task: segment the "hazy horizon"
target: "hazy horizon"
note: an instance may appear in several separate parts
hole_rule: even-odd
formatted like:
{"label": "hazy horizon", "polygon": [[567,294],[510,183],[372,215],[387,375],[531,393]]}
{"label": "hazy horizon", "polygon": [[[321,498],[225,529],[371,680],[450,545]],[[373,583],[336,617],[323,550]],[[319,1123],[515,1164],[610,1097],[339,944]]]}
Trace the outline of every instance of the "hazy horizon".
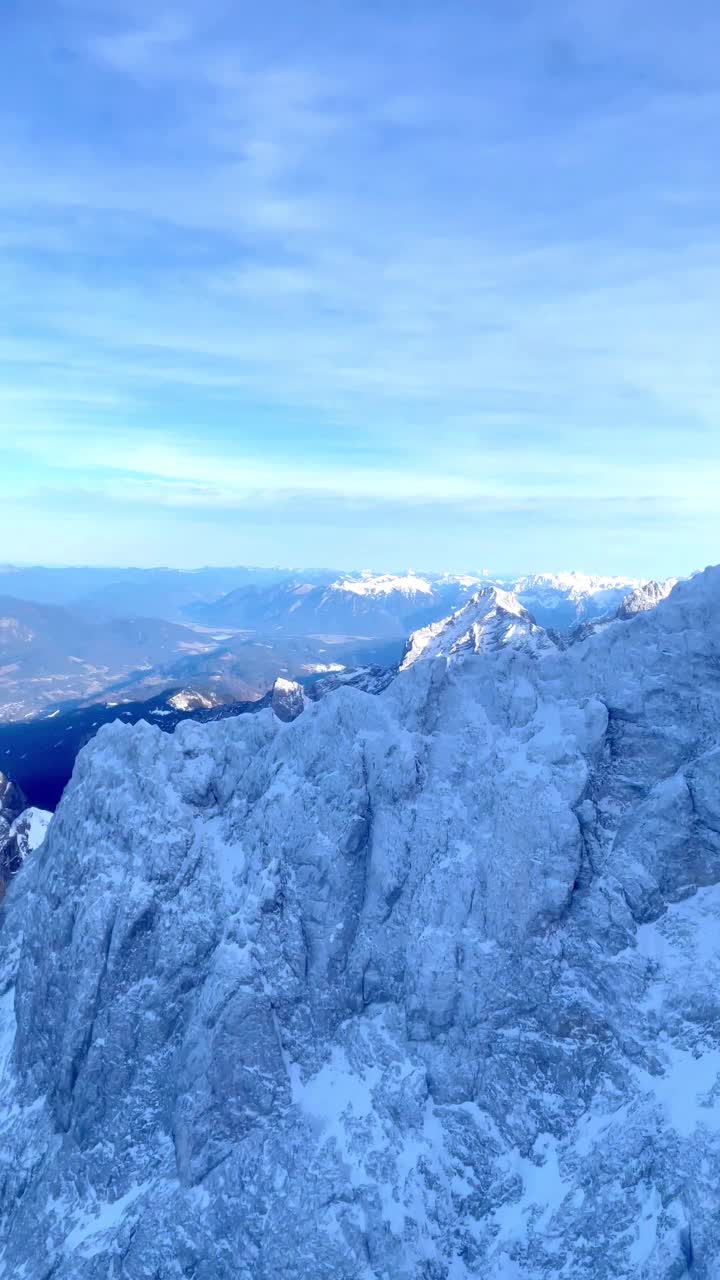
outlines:
{"label": "hazy horizon", "polygon": [[[438,567],[425,564],[401,565],[340,564],[336,563],[319,564],[240,562],[222,562],[185,565],[156,563],[71,561],[65,562],[47,560],[41,561],[0,561],[0,572],[43,570],[51,571],[128,572],[169,572],[189,574],[217,571],[225,572],[255,570],[263,572],[356,575],[363,574],[398,577],[414,574],[420,575],[460,577],[467,576],[508,581],[524,577],[576,575],[580,577],[632,579],[649,581],[658,575],[639,572],[617,572],[612,569],[592,571],[573,565],[558,566],[480,567],[476,565],[446,565]],[[686,578],[703,571],[708,565],[698,565],[686,573],[662,573],[661,579]]]}

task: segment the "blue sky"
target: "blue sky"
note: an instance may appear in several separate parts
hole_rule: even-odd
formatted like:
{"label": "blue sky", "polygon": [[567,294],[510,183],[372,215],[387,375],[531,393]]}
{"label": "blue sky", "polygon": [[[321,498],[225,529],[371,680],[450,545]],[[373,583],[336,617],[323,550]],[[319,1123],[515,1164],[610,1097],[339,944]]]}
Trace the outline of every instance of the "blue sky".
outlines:
{"label": "blue sky", "polygon": [[194,565],[233,562],[517,571],[564,568],[660,575],[685,572],[720,558],[720,179],[716,146],[720,130],[720,11],[715,4],[606,0],[570,3],[272,0],[256,5],[196,0],[165,6],[123,0],[5,1],[0,21],[0,560]]}

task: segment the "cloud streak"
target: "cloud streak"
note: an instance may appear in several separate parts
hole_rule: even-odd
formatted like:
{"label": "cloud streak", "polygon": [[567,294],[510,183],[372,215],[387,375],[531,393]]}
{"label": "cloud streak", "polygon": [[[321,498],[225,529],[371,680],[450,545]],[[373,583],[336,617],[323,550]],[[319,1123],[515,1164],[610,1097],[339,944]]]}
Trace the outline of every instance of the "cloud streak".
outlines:
{"label": "cloud streak", "polygon": [[625,502],[630,538],[641,497],[665,502],[687,568],[699,553],[697,521],[686,534],[688,503],[707,513],[706,542],[719,530],[708,507],[720,464],[717,291],[720,284],[719,181],[707,142],[720,123],[720,78],[704,47],[720,32],[718,15],[701,3],[702,36],[677,35],[671,7],[596,2],[570,13],[558,2],[519,14],[458,4],[385,9],[273,4],[240,22],[234,6],[185,3],[151,18],[135,4],[57,4],[39,45],[19,22],[5,48],[1,93],[22,99],[25,83],[45,86],[13,111],[0,146],[0,283],[8,322],[0,336],[0,430],[7,463],[0,491],[7,498],[19,473],[51,489],[88,481],[115,500],[124,488],[131,504],[203,511],[292,504],[298,494],[401,505],[546,502]]}

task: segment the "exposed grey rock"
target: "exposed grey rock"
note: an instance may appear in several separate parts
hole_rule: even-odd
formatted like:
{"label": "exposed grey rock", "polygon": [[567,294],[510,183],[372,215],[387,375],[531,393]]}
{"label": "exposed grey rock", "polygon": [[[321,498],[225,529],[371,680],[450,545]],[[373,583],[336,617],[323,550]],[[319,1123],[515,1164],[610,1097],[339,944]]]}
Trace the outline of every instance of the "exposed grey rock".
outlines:
{"label": "exposed grey rock", "polygon": [[271,706],[274,713],[279,719],[285,722],[290,722],[298,717],[304,709],[304,694],[302,686],[298,683],[279,676],[274,682],[271,700]]}
{"label": "exposed grey rock", "polygon": [[661,583],[651,580],[638,587],[626,596],[617,611],[616,616],[620,619],[626,620],[638,613],[654,607],[667,596],[676,584],[677,579],[669,579]]}
{"label": "exposed grey rock", "polygon": [[0,822],[5,822],[9,826],[14,820],[27,806],[27,802],[21,790],[13,781],[0,771]]}
{"label": "exposed grey rock", "polygon": [[453,659],[459,655],[500,649],[505,646],[522,647],[526,653],[544,651],[554,646],[554,641],[549,633],[537,625],[529,612],[513,594],[493,586],[488,586],[473,595],[466,605],[449,617],[433,623],[413,633],[409,638],[401,664],[402,671],[420,659],[442,656]]}
{"label": "exposed grey rock", "polygon": [[385,667],[375,664],[362,667],[357,667],[330,674],[308,686],[305,691],[307,696],[315,701],[341,687],[350,687],[374,694],[382,692],[397,675],[397,666]]}
{"label": "exposed grey rock", "polygon": [[27,807],[27,800],[19,787],[0,770],[0,887],[0,894],[4,891],[4,887],[21,863],[22,857],[13,827],[16,820]]}
{"label": "exposed grey rock", "polygon": [[625,596],[619,606],[614,610],[579,623],[563,635],[555,635],[556,642],[563,646],[580,642],[612,623],[628,621],[637,614],[654,608],[659,602],[667,597],[677,583],[677,579],[671,578],[661,582],[652,580],[635,586],[633,590]]}
{"label": "exposed grey rock", "polygon": [[720,1272],[720,1229],[716,1209],[720,1146],[720,570],[708,570],[647,611],[561,650],[517,618],[511,642],[496,643],[497,604],[473,622],[467,646],[453,627],[376,697],[342,687],[285,725],[268,711],[202,725],[184,722],[171,737],[144,723],[106,726],[84,752],[44,843],[10,886],[4,910],[0,1011],[5,1066],[0,1082],[0,1277],[27,1280],[272,1280],[546,1280],[667,1280],[687,1274],[711,1280]]}

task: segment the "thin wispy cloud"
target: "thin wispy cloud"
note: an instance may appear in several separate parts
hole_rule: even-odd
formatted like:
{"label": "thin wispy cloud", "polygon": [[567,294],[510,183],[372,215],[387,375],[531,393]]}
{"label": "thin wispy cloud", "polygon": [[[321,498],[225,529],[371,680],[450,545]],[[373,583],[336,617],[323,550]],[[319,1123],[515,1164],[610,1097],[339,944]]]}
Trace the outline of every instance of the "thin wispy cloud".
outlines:
{"label": "thin wispy cloud", "polygon": [[[370,503],[392,547],[402,506],[408,530],[419,531],[427,504],[482,502],[497,515],[503,504],[585,502],[590,517],[582,555],[604,568],[597,504],[625,501],[625,541],[643,560],[637,571],[660,571],[645,503],[664,500],[676,534],[673,572],[692,567],[720,527],[710,497],[720,466],[717,290],[720,283],[719,186],[709,144],[720,122],[720,77],[706,51],[720,24],[710,4],[700,6],[697,32],[676,40],[670,7],[593,2],[569,11],[558,2],[538,12],[456,4],[385,9],[274,4],[242,17],[233,5],[185,3],[155,12],[130,4],[56,3],[42,28],[17,19],[6,34],[1,97],[7,124],[0,142],[0,277],[6,322],[0,335],[3,494],[53,492],[72,483],[161,511],[284,507],[286,515],[249,553],[245,537],[235,544],[237,558],[280,559],[306,499]],[[483,522],[477,556],[464,517],[444,532],[448,556],[473,562],[507,550],[507,528]],[[523,569],[536,544],[515,525],[511,559]],[[544,559],[560,564],[566,548],[548,516]],[[357,564],[367,560],[357,536],[343,554]],[[690,507],[705,512],[703,537],[684,515]]]}

